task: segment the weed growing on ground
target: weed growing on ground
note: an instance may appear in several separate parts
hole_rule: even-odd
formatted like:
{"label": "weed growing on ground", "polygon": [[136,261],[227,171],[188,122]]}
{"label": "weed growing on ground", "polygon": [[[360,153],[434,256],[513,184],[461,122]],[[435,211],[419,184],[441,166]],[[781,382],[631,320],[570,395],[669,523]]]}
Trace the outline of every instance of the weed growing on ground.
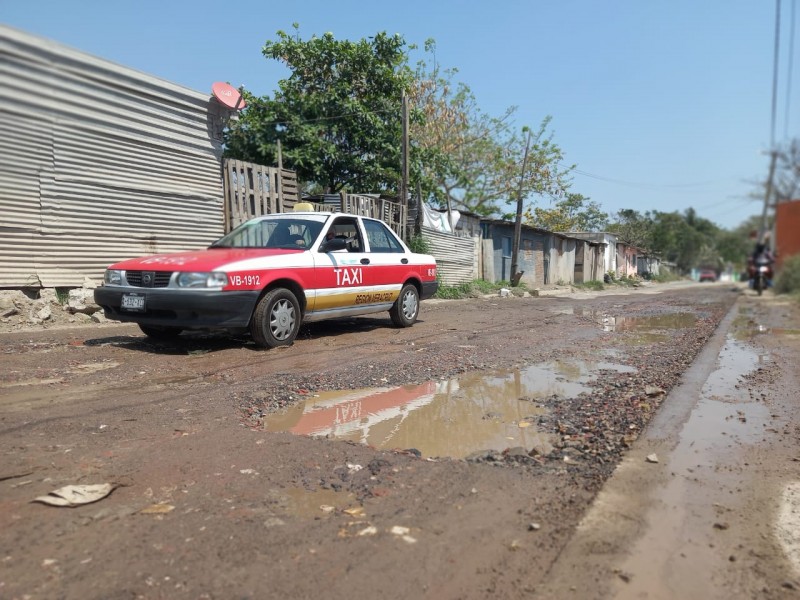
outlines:
{"label": "weed growing on ground", "polygon": [[785,260],[782,265],[777,275],[774,286],[775,293],[780,294],[800,294],[800,255],[796,255]]}
{"label": "weed growing on ground", "polygon": [[498,293],[500,289],[504,288],[509,289],[512,295],[522,295],[527,289],[524,284],[516,287],[511,287],[510,283],[506,281],[502,281],[494,283],[480,279],[475,281],[459,284],[455,286],[440,285],[435,297],[442,299],[455,299],[474,298],[489,294]]}
{"label": "weed growing on ground", "polygon": [[602,281],[595,280],[591,280],[583,283],[578,284],[574,284],[574,287],[578,289],[593,291],[600,291],[606,289]]}

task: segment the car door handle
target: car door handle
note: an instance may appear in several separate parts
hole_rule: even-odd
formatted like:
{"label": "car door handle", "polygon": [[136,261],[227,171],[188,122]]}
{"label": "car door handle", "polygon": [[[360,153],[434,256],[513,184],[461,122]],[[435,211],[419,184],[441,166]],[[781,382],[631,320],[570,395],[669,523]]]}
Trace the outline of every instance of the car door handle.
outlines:
{"label": "car door handle", "polygon": [[401,263],[404,264],[408,264],[409,260],[407,258],[403,258],[402,260],[401,258]]}
{"label": "car door handle", "polygon": [[364,265],[368,265],[370,262],[371,261],[367,258],[362,258],[360,261],[360,263]]}

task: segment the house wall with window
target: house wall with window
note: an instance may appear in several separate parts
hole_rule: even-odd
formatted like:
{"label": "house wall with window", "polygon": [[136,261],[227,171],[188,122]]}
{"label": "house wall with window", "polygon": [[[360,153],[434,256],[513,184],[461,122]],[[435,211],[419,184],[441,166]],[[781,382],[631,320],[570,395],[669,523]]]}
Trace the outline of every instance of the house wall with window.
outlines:
{"label": "house wall with window", "polygon": [[617,277],[635,277],[638,273],[638,257],[639,249],[622,242],[617,242]]}

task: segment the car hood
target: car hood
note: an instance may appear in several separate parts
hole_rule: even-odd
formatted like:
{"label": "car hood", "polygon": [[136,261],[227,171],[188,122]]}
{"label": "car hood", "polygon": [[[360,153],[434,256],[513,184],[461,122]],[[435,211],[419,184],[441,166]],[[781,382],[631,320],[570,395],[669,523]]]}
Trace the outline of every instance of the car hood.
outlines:
{"label": "car hood", "polygon": [[275,257],[301,253],[303,249],[276,249],[212,248],[206,250],[153,255],[130,259],[111,265],[109,269],[128,270],[176,271],[194,271],[205,272],[223,268],[227,264],[255,258]]}

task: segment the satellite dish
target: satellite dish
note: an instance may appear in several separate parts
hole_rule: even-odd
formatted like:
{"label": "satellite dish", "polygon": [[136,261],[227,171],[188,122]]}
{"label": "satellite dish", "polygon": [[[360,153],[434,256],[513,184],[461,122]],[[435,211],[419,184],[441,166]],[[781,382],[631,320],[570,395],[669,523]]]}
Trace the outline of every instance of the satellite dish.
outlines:
{"label": "satellite dish", "polygon": [[222,82],[215,82],[212,86],[212,92],[215,98],[222,104],[232,110],[239,111],[246,107],[246,104],[239,91],[228,83]]}

